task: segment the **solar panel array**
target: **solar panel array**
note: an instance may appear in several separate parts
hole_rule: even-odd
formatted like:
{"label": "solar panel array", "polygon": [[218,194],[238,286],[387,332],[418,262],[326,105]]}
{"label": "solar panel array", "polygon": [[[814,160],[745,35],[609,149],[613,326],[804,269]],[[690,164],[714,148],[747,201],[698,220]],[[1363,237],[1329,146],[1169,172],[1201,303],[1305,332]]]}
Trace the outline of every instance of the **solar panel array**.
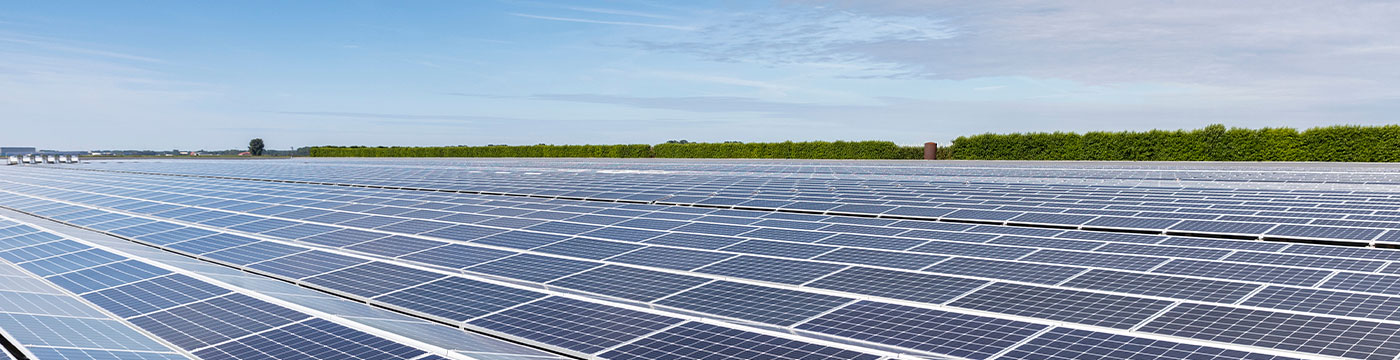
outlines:
{"label": "solar panel array", "polygon": [[[829,359],[944,358],[992,359],[1021,358],[1395,358],[1400,355],[1400,321],[1392,310],[1400,301],[1400,251],[1374,247],[1400,238],[1398,199],[1380,170],[1341,172],[1271,169],[1049,169],[1026,166],[913,166],[885,163],[559,161],[555,160],[384,161],[322,160],[307,163],[286,161],[94,162],[86,167],[8,167],[0,179],[0,206],[20,212],[0,232],[0,256],[34,284],[53,287],[157,345],[161,355],[215,358],[281,357],[624,358],[796,358]],[[1163,176],[1195,187],[1162,187]],[[94,235],[59,234],[63,227]],[[43,346],[16,340],[25,349]]]}

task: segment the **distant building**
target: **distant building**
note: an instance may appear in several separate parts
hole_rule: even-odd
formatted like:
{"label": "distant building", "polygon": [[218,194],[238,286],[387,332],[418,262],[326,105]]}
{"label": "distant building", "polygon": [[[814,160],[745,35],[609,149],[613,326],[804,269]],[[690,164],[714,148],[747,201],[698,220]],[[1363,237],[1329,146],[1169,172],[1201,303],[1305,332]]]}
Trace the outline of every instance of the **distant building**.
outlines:
{"label": "distant building", "polygon": [[0,147],[0,156],[30,154],[38,152],[36,147]]}

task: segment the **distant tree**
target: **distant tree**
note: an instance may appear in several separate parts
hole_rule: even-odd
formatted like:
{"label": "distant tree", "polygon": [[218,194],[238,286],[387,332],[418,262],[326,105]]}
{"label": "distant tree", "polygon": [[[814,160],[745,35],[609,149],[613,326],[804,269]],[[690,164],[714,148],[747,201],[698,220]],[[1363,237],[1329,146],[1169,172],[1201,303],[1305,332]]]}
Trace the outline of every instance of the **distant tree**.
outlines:
{"label": "distant tree", "polygon": [[260,138],[255,138],[250,141],[248,148],[248,152],[252,155],[257,156],[263,155],[265,146],[264,145],[264,141]]}

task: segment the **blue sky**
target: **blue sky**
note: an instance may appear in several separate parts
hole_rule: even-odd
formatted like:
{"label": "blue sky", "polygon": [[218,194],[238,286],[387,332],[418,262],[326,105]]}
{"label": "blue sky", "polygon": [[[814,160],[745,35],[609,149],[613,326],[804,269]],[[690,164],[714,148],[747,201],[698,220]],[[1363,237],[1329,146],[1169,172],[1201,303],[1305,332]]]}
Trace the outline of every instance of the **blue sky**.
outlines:
{"label": "blue sky", "polygon": [[272,148],[312,145],[388,145],[656,143],[671,139],[698,141],[885,140],[913,144],[987,132],[1120,130],[1193,128],[1215,123],[1244,127],[1395,123],[1400,104],[1400,6],[1390,2],[1238,1],[1109,2],[1042,3],[1018,1],[492,1],[469,1],[5,2],[0,13],[0,144],[58,149],[215,149],[243,147],[251,137],[263,137]]}

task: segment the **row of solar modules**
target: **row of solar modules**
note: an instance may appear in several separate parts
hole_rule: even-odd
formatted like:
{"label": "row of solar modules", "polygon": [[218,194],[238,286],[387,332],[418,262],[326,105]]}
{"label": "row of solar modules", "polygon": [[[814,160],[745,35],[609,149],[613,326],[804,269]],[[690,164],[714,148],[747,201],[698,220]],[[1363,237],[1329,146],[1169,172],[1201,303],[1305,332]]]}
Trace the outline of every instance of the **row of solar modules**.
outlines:
{"label": "row of solar modules", "polygon": [[[282,178],[314,180],[352,178],[357,174],[374,174],[373,180],[418,180],[449,184],[475,179],[508,178],[518,174],[550,174],[544,181],[579,184],[598,177],[617,181],[612,185],[640,191],[643,186],[671,185],[684,186],[721,192],[745,190],[794,194],[817,197],[930,196],[982,195],[1009,192],[1014,195],[1076,195],[1088,199],[1133,201],[1218,199],[1235,200],[1237,205],[1245,205],[1240,201],[1283,200],[1289,202],[1263,205],[1281,205],[1306,206],[1344,201],[1376,201],[1395,200],[1395,193],[1388,191],[1354,191],[1291,189],[1286,190],[1225,188],[1146,187],[1140,186],[1028,184],[1006,183],[975,183],[959,181],[900,181],[884,179],[781,179],[741,176],[612,173],[547,169],[536,171],[503,171],[499,168],[408,170],[398,167],[388,168],[330,165],[302,166],[249,164],[230,166],[205,164],[143,163],[104,163],[103,169],[124,170],[143,170],[156,172],[218,176],[245,175],[276,175]],[[658,183],[657,179],[669,180]]]}
{"label": "row of solar modules", "polygon": [[23,213],[8,212],[10,216],[27,221],[49,223],[49,229],[106,249],[193,275],[197,274],[237,291],[251,292],[320,312],[322,317],[332,316],[357,323],[389,336],[412,339],[440,349],[432,352],[448,352],[474,359],[513,360],[534,360],[561,359],[562,355],[545,352],[534,348],[441,325],[436,322],[391,311],[323,292],[298,286],[279,280],[196,259],[139,243],[71,227],[58,225]]}
{"label": "row of solar modules", "polygon": [[[668,231],[708,236],[710,246],[699,247],[743,253],[843,261],[903,269],[920,269],[943,259],[929,254],[956,255],[1073,265],[1091,265],[1128,270],[1150,270],[1160,268],[1165,272],[1185,267],[1180,262],[1161,266],[1174,258],[1224,261],[1371,272],[1393,273],[1398,268],[1383,260],[1400,259],[1394,251],[1309,245],[1086,232],[1082,231],[945,224],[844,217],[821,217],[814,222],[798,220],[806,215],[630,205],[597,208],[598,203],[573,202],[570,207],[537,212],[527,203],[513,203],[523,207],[514,209],[388,198],[352,197],[357,201],[383,204],[398,201],[439,210],[386,206],[363,206],[355,212],[313,209],[276,204],[310,198],[281,199],[263,196],[261,204],[240,201],[220,202],[206,205],[212,209],[242,210],[289,219],[352,226],[417,229],[411,233],[448,234],[462,229],[435,231],[460,222],[480,223],[491,218],[482,214],[518,214],[532,219],[549,218],[564,220],[512,220],[528,230],[565,235],[585,234],[604,239],[643,241]],[[161,212],[174,205],[162,207],[139,202],[114,206],[149,213]],[[350,205],[334,199],[303,205],[352,210]],[[635,208],[705,211],[707,215],[639,211]],[[236,198],[252,199],[256,184],[234,189]],[[186,192],[217,195],[219,188],[205,185]],[[1259,275],[1224,272],[1221,276],[1254,281]],[[264,227],[268,224],[237,225],[224,219],[217,222],[227,226]],[[1321,272],[1304,273],[1314,281],[1328,275]],[[177,189],[183,184],[173,183],[161,184],[165,190]],[[612,215],[670,218],[629,219]],[[809,243],[779,246],[774,241]],[[637,230],[601,229],[603,225]],[[839,249],[832,245],[871,250]],[[1262,268],[1255,273],[1269,273],[1271,268]],[[1324,257],[1285,254],[1331,255]],[[285,227],[293,222],[274,222]],[[888,251],[906,249],[906,254]],[[782,215],[782,219],[768,218],[773,215]],[[736,235],[727,241],[721,236]],[[582,215],[570,218],[568,212]],[[1355,257],[1341,260],[1335,256]],[[1008,231],[1016,235],[998,235]]]}
{"label": "row of solar modules", "polygon": [[[15,337],[31,356],[38,358],[184,358],[145,334],[149,334],[200,358],[268,359],[272,358],[378,359],[387,358],[424,359],[431,355],[422,350],[268,302],[150,264],[6,219],[0,244],[0,257],[12,274],[32,275],[25,286],[42,292],[2,292],[17,310],[27,308],[36,313],[7,313],[0,327]],[[79,300],[67,294],[75,294],[86,301]],[[144,334],[124,324],[144,330]]]}
{"label": "row of solar modules", "polygon": [[[1136,228],[1168,228],[1172,231],[1241,234],[1268,233],[1272,235],[1302,236],[1307,234],[1291,234],[1297,229],[1283,229],[1273,232],[1257,226],[1230,230],[1239,223],[1261,222],[1269,224],[1295,224],[1313,222],[1318,225],[1385,228],[1395,227],[1398,213],[1383,209],[1395,209],[1395,200],[1375,205],[1353,204],[1309,204],[1305,202],[1243,202],[1238,199],[1228,200],[1177,199],[1172,202],[1134,202],[1121,194],[1095,199],[1089,196],[1074,196],[1058,201],[1070,201],[1050,207],[1043,203],[1035,203],[1021,190],[1014,190],[1014,198],[994,199],[967,199],[939,197],[940,206],[973,210],[991,210],[994,215],[968,216],[954,214],[951,218],[968,220],[1024,222],[1060,226],[1120,227],[1125,220],[1096,219],[1097,216],[1138,217],[1160,218],[1150,225]],[[826,194],[794,195],[782,190],[777,194],[755,194],[754,190],[697,189],[693,187],[658,192],[646,189],[619,189],[613,179],[586,181],[556,179],[552,176],[547,179],[530,179],[535,188],[550,188],[547,193],[532,192],[527,189],[503,189],[517,193],[545,196],[587,197],[598,196],[602,199],[649,201],[671,195],[707,197],[700,204],[712,206],[775,206],[797,211],[856,211],[864,214],[894,216],[938,216],[953,211],[947,209],[934,213],[915,207],[897,210],[894,206],[931,205],[909,200],[917,198],[884,196],[879,201],[858,194],[848,199],[833,198]],[[1005,210],[1037,212],[1042,214],[1028,214],[1035,218],[1011,219],[1018,214],[996,213]],[[1226,222],[1171,224],[1171,220],[1221,220]],[[826,188],[824,184],[821,192],[847,192],[851,189]],[[580,183],[596,189],[589,191],[579,191]],[[832,209],[843,203],[852,209]],[[675,187],[675,181],[662,181],[666,186]],[[1365,239],[1365,233],[1348,237]],[[917,186],[900,186],[909,190]],[[629,195],[619,199],[619,193]],[[1286,204],[1293,207],[1279,207]]]}
{"label": "row of solar modules", "polygon": [[433,180],[450,183],[469,179],[517,174],[551,174],[549,181],[577,181],[598,177],[620,180],[616,185],[627,187],[649,185],[652,180],[660,178],[677,181],[681,184],[717,190],[746,188],[760,191],[789,189],[810,196],[851,195],[884,195],[915,196],[952,190],[966,190],[973,194],[984,191],[1015,190],[1019,193],[1038,190],[1050,194],[1097,196],[1106,195],[1163,199],[1170,199],[1176,196],[1224,196],[1237,195],[1246,200],[1272,199],[1291,200],[1308,201],[1394,199],[1393,187],[1373,186],[1371,191],[1328,189],[1331,185],[1313,189],[1302,186],[1274,189],[1228,187],[1192,188],[1178,185],[1162,186],[1117,185],[1113,182],[1091,185],[1048,184],[1003,182],[939,181],[896,180],[889,178],[776,178],[757,176],[762,174],[748,173],[743,176],[699,173],[667,173],[609,172],[599,169],[544,168],[519,170],[506,166],[487,166],[471,168],[441,167],[406,167],[389,164],[371,167],[342,162],[309,164],[282,162],[251,163],[228,166],[224,164],[195,162],[169,163],[107,163],[101,168],[204,175],[275,174],[284,177],[299,177],[311,180],[344,178],[355,173],[377,174],[377,179],[410,179]]}
{"label": "row of solar modules", "polygon": [[814,163],[790,160],[784,162],[741,160],[674,161],[668,160],[633,161],[628,160],[520,159],[381,159],[300,159],[297,164],[315,166],[323,164],[433,168],[477,168],[488,167],[527,171],[556,168],[576,170],[615,170],[714,173],[797,177],[885,178],[910,177],[953,177],[961,179],[1010,179],[1069,182],[1180,181],[1265,184],[1281,183],[1326,184],[1395,184],[1393,170],[1387,168],[1347,167],[1331,167],[1324,164],[1265,166],[1175,165],[1149,167],[1119,163],[1104,165],[1079,163],[1037,164],[1026,163],[1010,164],[878,162],[870,161]]}
{"label": "row of solar modules", "polygon": [[[186,357],[166,345],[149,337],[108,314],[92,307],[78,298],[6,261],[0,261],[0,335],[23,351],[22,356],[37,359],[123,358],[138,359],[182,359]],[[4,231],[3,239],[19,236],[60,238],[51,234],[37,232],[34,228],[0,217],[0,231]],[[7,240],[0,240],[0,244],[5,244]]]}
{"label": "row of solar modules", "polygon": [[[456,191],[683,205],[907,218],[1135,231],[1357,242],[1363,244],[1400,244],[1400,228],[1400,214],[1393,203],[1373,205],[1343,204],[1332,207],[1296,207],[1240,204],[1239,200],[1196,200],[1182,199],[1170,202],[1126,203],[1124,199],[1088,200],[1080,198],[1068,203],[1027,203],[1025,197],[967,203],[963,201],[904,197],[888,200],[773,194],[716,193],[678,185],[673,181],[657,181],[657,186],[631,190],[617,188],[615,179],[565,182],[536,175],[518,175],[505,179],[479,179],[467,184],[393,178],[389,180],[363,180],[364,173],[355,178],[340,180],[347,184],[434,189]],[[322,179],[318,182],[334,181],[338,179]]]}
{"label": "row of solar modules", "polygon": [[[627,359],[648,359],[647,355],[682,343],[686,357],[702,358],[723,354],[745,358],[783,357],[819,359],[875,359],[879,356],[666,316],[484,281],[302,247],[225,234],[216,239],[188,234],[193,228],[181,228],[193,239],[175,243],[165,249],[210,259],[361,300],[423,314],[469,328],[501,334],[525,341],[549,346],[581,356]],[[270,319],[253,316],[267,306],[242,305],[253,300],[238,294],[210,294],[193,298],[171,295],[195,292],[177,275],[167,276],[157,268],[121,262],[92,264],[84,270],[50,274],[50,280],[63,285],[136,324],[199,356],[251,358],[247,352],[229,353],[234,345],[220,342],[246,334],[238,329],[210,328],[210,324],[258,322],[273,327],[304,320],[304,316]],[[42,263],[70,263],[92,250],[75,250],[67,240],[37,243],[15,242],[19,247],[0,252],[0,258],[35,256]],[[141,274],[142,278],[171,277],[181,281],[134,281],[130,286],[103,280],[104,274]],[[21,209],[48,202],[32,201],[5,201]],[[116,229],[95,224],[93,228],[120,232],[121,224],[108,224]],[[234,298],[235,302],[206,299],[213,297]]]}
{"label": "row of solar modules", "polygon": [[[1009,299],[1009,295],[1017,293],[1024,293],[1029,290],[1036,290],[1036,287],[1014,287],[1014,284],[1005,284],[1005,286],[988,287],[987,294],[983,301],[987,301],[987,298],[994,298],[993,303],[998,303],[989,306],[994,308],[1001,307],[1007,307]],[[1086,301],[1093,301],[1093,294],[1076,293],[1078,291],[1061,291],[1057,294],[1050,290],[1051,296],[1047,296],[1048,303],[1054,303],[1054,301],[1077,301],[1082,304]],[[1084,317],[1085,312],[1094,311],[1101,311],[1097,308],[1074,308],[1074,310],[1064,312],[1064,314],[1035,314],[1045,317]],[[1113,317],[1124,317],[1124,314],[1113,314],[1108,317],[1104,317],[1102,313],[1099,318],[1092,321],[1098,321],[1100,325],[1107,324],[1106,326],[1122,326],[1125,324],[1111,324],[1114,320]],[[1165,303],[1169,303],[1169,301],[1161,301],[1163,307],[1151,308],[1151,310],[1137,315],[1151,315],[1153,311],[1158,311],[1165,307]],[[775,265],[771,263],[762,263],[762,265]],[[609,279],[609,276],[600,276],[604,279]],[[1085,322],[1085,319],[1078,319],[1078,321]],[[1125,325],[1135,324],[1135,322],[1131,322]],[[547,265],[554,265],[554,263],[547,263]],[[1030,314],[1030,312],[1023,312],[1023,314]],[[508,275],[513,272],[504,272]],[[732,290],[726,293],[735,293]],[[777,265],[783,265],[783,263],[777,263]],[[1127,301],[1127,303],[1133,303],[1133,301]],[[615,278],[616,275],[609,275]],[[1051,289],[1041,289],[1048,291]],[[1077,300],[1073,297],[1079,297]],[[1127,317],[1131,317],[1130,313]]]}
{"label": "row of solar modules", "polygon": [[[580,234],[605,240],[642,241],[655,245],[678,245],[725,251],[727,255],[706,256],[700,259],[712,262],[743,253],[857,263],[903,269],[917,269],[942,261],[946,258],[927,254],[905,254],[874,250],[840,249],[829,246],[793,244],[782,246],[773,241],[708,235],[687,235],[689,242],[675,242],[676,236],[657,237],[663,232],[642,230],[602,229],[598,226],[538,220],[513,219],[508,221],[529,231],[553,232],[562,235]],[[965,255],[996,258],[1002,253],[1026,261],[1118,268],[1130,270],[1157,270],[1164,273],[1194,274],[1199,273],[1227,278],[1307,285],[1332,276],[1326,272],[1208,262],[1183,259],[1161,266],[1170,258],[1087,253],[1072,251],[1027,248],[1019,252],[1007,251],[1018,247],[996,246],[981,249],[997,249],[997,253],[977,254],[978,245],[968,244]],[[540,236],[534,240],[511,244],[502,239],[515,239],[528,232],[495,235],[510,227],[494,229],[479,226],[449,227],[449,223],[419,220],[413,218],[360,214],[350,218],[338,217],[331,211],[262,204],[281,218],[320,221],[330,218],[329,224],[397,231],[516,247],[542,246],[567,236]],[[1189,258],[1222,259],[1238,262],[1276,263],[1307,267],[1389,272],[1382,261],[1339,259],[1323,257],[1260,253],[1249,251],[1167,247],[1158,249],[1157,256],[1169,252]],[[206,219],[210,214],[195,216],[181,211],[164,216],[188,215],[180,218],[292,238],[334,246],[348,246],[365,238],[326,233],[335,228],[311,225],[291,226],[298,222],[281,220],[255,222],[258,216],[222,217],[230,213],[212,213],[217,219]],[[1322,252],[1345,250],[1348,255],[1364,257],[1394,256],[1393,252],[1383,250],[1339,248],[1312,245],[1256,243],[1222,240],[1204,240],[1212,244],[1267,245],[1286,246],[1296,252]],[[1003,275],[1016,280],[1054,283],[1083,269],[1052,272],[1053,276],[1031,275],[1015,272]],[[1112,245],[1130,246],[1116,251],[1151,251],[1154,246],[1053,239],[1038,239],[1045,242],[1090,243],[1103,248]],[[1354,288],[1346,284],[1364,278],[1368,284],[1380,283],[1388,277],[1358,277],[1353,274],[1345,274],[1328,283],[1329,287]],[[115,204],[121,208],[135,208],[138,212],[164,214],[165,207],[137,202],[133,204]],[[560,244],[557,249],[577,248],[573,241]],[[491,218],[476,214],[477,224],[492,224],[481,220]],[[463,234],[488,237],[484,239],[462,238]],[[595,250],[599,259],[611,253]],[[1386,292],[1386,288],[1371,285],[1366,287]],[[540,251],[558,251],[554,245]],[[626,251],[627,247],[614,247],[613,251]],[[308,229],[317,229],[320,233],[308,233]],[[1016,239],[1028,239],[1023,236],[1010,236]],[[629,256],[623,261],[638,261]],[[919,246],[926,252],[932,247]],[[868,237],[864,239],[895,239]]]}
{"label": "row of solar modules", "polygon": [[[1165,354],[1170,354],[1191,353],[1195,351],[1203,351],[1201,355],[1218,355],[1232,357],[1245,355],[1244,353],[1236,352],[1230,352],[1220,349],[1200,348],[1183,345],[1179,349],[1174,345],[1167,347],[1165,346],[1172,343],[1160,342],[1151,342],[1156,350],[1151,351],[1165,351]],[[1077,333],[1077,336],[1088,336],[1093,339],[1095,334],[1091,332],[1064,330],[1052,332],[1051,334],[1056,337],[1070,335],[1066,333]],[[755,289],[726,289],[726,291],[745,293]],[[866,312],[875,311],[878,309],[860,308],[856,308]],[[1011,343],[1001,341],[994,344],[1004,346]],[[773,297],[774,294],[759,294],[768,297]],[[378,269],[377,273],[383,274],[383,269]],[[1143,343],[1143,340],[1135,340],[1136,343]],[[1130,340],[1130,338],[1125,337],[1121,340]],[[985,344],[975,344],[978,346],[985,346]],[[974,345],[972,344],[964,344],[960,346]],[[874,305],[879,303],[872,303],[866,305]],[[960,331],[965,331],[969,329],[960,329]],[[990,350],[997,350],[993,346]],[[1033,352],[1028,352],[1028,354],[1036,354]],[[1193,350],[1181,350],[1184,348]],[[968,320],[964,318],[959,321]],[[781,295],[791,295],[789,294],[778,294]]]}

